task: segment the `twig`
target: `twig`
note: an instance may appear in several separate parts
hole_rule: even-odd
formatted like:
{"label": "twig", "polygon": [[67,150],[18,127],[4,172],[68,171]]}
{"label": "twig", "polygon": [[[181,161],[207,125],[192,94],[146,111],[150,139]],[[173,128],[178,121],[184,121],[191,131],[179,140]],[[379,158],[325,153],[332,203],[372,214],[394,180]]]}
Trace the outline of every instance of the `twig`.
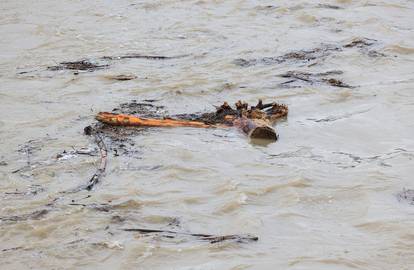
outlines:
{"label": "twig", "polygon": [[107,149],[105,144],[101,136],[95,131],[94,130],[93,134],[95,138],[95,142],[96,142],[99,148],[101,156],[100,160],[100,164],[96,172],[89,181],[90,182],[86,185],[85,189],[89,191],[98,183],[101,177],[104,173],[106,169],[107,159]]}
{"label": "twig", "polygon": [[107,163],[107,148],[102,138],[91,126],[86,126],[83,132],[87,135],[93,135],[95,139],[95,141],[98,146],[100,153],[100,163],[94,175],[91,177],[86,185],[82,185],[72,190],[64,192],[65,193],[74,193],[83,190],[91,191],[96,184],[98,183],[105,172]]}

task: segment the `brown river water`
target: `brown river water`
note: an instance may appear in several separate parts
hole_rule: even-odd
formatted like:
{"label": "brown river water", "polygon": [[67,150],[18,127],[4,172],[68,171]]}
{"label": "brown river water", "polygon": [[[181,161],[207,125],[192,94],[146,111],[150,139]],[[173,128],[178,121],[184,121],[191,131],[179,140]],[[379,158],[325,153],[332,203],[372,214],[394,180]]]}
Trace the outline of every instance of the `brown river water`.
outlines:
{"label": "brown river water", "polygon": [[[378,1],[337,0],[331,1],[152,0],[132,1],[19,1],[1,0],[0,8],[0,269],[369,269],[414,269],[414,200],[397,197],[405,189],[414,189],[414,2],[410,0]],[[105,174],[91,191],[65,192],[86,183],[99,165],[99,153],[94,138],[83,134],[83,127],[95,123],[94,116],[101,111],[110,111],[122,103],[146,100],[155,106],[163,106],[169,114],[211,111],[224,101],[233,103],[240,99],[254,104],[260,98],[267,102],[276,101],[289,105],[289,115],[275,126],[280,137],[277,142],[266,145],[252,142],[236,129],[156,128],[139,129],[115,149],[108,145],[108,162]],[[52,70],[47,67],[82,59],[111,66],[94,71]],[[258,241],[226,241],[211,243],[185,233],[199,233],[216,235],[249,234],[259,237]],[[133,228],[176,231],[177,235],[124,231]],[[129,54],[168,56],[172,59],[116,58]],[[136,79],[124,81],[112,80],[116,75],[135,75]],[[333,78],[343,83],[341,88],[328,81]]]}

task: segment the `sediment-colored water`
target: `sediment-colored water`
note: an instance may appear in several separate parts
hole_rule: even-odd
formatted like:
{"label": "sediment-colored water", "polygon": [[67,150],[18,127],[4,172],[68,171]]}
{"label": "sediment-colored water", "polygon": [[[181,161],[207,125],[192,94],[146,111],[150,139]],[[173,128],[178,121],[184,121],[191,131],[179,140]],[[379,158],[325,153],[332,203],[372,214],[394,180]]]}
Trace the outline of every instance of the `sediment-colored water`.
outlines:
{"label": "sediment-colored water", "polygon": [[[414,269],[414,205],[398,200],[396,195],[405,188],[413,189],[414,159],[414,2],[409,0],[381,1],[239,1],[1,1],[0,10],[0,252],[0,269],[341,269]],[[171,114],[211,111],[225,100],[233,103],[240,99],[253,103],[260,99],[288,104],[290,110],[288,118],[276,125],[280,141],[265,146],[252,143],[237,130],[179,128],[173,129],[144,129],[139,135],[128,137],[127,154],[119,155],[108,146],[108,163],[105,175],[92,191],[62,193],[87,182],[95,171],[100,157],[78,154],[73,149],[96,148],[93,137],[83,135],[83,128],[95,122],[94,117],[98,111],[110,111],[121,103],[146,100],[157,100],[151,104],[162,106]],[[241,243],[234,242],[210,243],[184,235],[173,238],[122,231],[126,228],[144,228],[219,235],[250,234],[260,237],[257,242]],[[48,66],[85,59],[111,65],[95,71],[47,70]],[[102,60],[103,56],[120,56],[130,54],[180,56],[172,59],[136,59]],[[338,72],[311,80],[293,79],[279,76],[289,71],[315,73]],[[316,48],[339,48],[319,51],[313,59],[296,56],[282,60],[290,52],[310,51]],[[353,87],[337,87],[326,82],[333,78]],[[135,79],[124,81],[112,80],[117,75],[134,75]],[[371,45],[345,46],[356,40],[364,40]],[[107,209],[96,207],[106,203]]]}

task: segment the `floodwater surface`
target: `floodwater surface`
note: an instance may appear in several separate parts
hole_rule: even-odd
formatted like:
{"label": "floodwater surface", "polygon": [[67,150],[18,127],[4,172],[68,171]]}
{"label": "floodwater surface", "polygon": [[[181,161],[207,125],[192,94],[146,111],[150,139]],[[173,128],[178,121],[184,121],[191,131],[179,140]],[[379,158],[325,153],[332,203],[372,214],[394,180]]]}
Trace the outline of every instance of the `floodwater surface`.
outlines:
{"label": "floodwater surface", "polygon": [[[0,8],[0,269],[359,269],[414,269],[414,200],[397,194],[414,188],[414,2],[409,0],[379,1],[338,0],[334,1],[204,1],[200,0],[102,1],[2,1]],[[95,123],[94,115],[133,101],[150,104],[156,113],[168,115],[214,111],[224,100],[233,103],[240,99],[250,103],[275,101],[289,105],[289,116],[275,125],[280,140],[267,145],[253,143],[236,129],[156,128],[130,130],[116,140],[102,133],[108,152],[105,174],[91,191],[75,189],[88,182],[100,164],[100,155],[94,137],[83,135],[84,127]],[[259,241],[207,241],[189,234],[234,235],[256,235]],[[125,229],[167,230],[180,233],[142,233]],[[87,68],[62,63],[82,60],[91,65]]]}

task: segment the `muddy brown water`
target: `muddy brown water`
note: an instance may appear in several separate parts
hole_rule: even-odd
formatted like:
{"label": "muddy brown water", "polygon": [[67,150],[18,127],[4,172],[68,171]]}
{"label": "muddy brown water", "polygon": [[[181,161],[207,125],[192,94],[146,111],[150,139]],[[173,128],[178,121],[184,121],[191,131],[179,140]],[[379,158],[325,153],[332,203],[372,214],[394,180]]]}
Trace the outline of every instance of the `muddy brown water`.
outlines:
{"label": "muddy brown water", "polygon": [[[412,200],[414,165],[414,2],[409,0],[381,1],[236,1],[8,1],[0,3],[0,266],[4,269],[414,269],[414,206]],[[280,137],[278,142],[266,145],[252,143],[236,130],[178,128],[125,131],[124,143],[108,145],[108,162],[105,175],[92,191],[63,193],[87,182],[95,172],[100,160],[93,137],[83,135],[83,127],[94,123],[94,115],[100,111],[110,111],[124,102],[148,100],[173,114],[211,111],[224,101],[234,102],[241,99],[254,104],[258,98],[287,104],[291,110],[288,118],[275,125]],[[208,243],[188,234],[230,235],[237,234],[258,236],[258,241],[243,243],[232,241]],[[49,69],[61,63],[83,60],[103,67],[96,70]],[[177,235],[147,234],[123,230],[133,228],[181,232]],[[334,87],[341,81],[347,87]],[[142,55],[157,57],[122,57]]]}

